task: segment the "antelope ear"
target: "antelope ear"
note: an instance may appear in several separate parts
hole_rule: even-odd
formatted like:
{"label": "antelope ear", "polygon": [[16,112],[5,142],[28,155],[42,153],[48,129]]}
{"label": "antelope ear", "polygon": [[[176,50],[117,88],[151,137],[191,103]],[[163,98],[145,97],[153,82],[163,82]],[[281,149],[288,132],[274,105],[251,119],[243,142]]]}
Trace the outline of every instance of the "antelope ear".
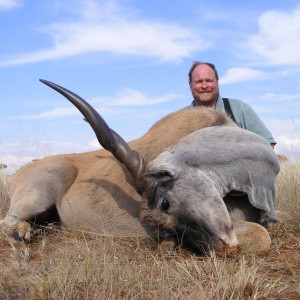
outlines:
{"label": "antelope ear", "polygon": [[152,169],[149,170],[143,175],[146,180],[155,180],[160,183],[166,182],[169,181],[174,181],[178,179],[180,171],[180,168],[172,166],[161,166],[151,170]]}

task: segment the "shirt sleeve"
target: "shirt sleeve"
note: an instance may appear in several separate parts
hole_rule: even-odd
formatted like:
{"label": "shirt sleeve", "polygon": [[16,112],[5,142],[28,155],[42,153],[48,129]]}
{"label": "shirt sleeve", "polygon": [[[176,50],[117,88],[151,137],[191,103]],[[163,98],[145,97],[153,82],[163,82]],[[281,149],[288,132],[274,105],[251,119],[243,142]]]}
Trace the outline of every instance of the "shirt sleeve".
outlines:
{"label": "shirt sleeve", "polygon": [[237,124],[241,127],[245,129],[253,132],[263,137],[271,144],[276,144],[276,142],[273,137],[271,133],[256,113],[252,108],[252,107],[245,103],[240,103],[241,106],[239,110],[237,109],[236,105],[232,105],[232,108],[234,116],[239,116],[236,119]]}

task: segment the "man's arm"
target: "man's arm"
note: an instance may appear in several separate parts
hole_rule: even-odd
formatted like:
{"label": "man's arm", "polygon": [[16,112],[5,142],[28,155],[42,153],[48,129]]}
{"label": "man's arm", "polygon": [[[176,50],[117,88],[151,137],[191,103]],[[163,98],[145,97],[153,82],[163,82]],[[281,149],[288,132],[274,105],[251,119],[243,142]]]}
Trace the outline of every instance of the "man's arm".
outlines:
{"label": "man's arm", "polygon": [[250,105],[244,103],[243,109],[241,117],[241,127],[248,130],[258,134],[259,135],[263,137],[269,142],[273,149],[275,148],[276,142],[271,133],[269,130]]}

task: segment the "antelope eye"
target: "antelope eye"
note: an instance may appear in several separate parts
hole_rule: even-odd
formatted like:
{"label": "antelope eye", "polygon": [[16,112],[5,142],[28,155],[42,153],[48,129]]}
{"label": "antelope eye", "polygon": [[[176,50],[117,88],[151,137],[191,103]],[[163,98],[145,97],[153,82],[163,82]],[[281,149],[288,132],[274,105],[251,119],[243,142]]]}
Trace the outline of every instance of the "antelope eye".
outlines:
{"label": "antelope eye", "polygon": [[170,205],[170,204],[168,199],[164,197],[161,203],[161,209],[166,212],[168,209]]}

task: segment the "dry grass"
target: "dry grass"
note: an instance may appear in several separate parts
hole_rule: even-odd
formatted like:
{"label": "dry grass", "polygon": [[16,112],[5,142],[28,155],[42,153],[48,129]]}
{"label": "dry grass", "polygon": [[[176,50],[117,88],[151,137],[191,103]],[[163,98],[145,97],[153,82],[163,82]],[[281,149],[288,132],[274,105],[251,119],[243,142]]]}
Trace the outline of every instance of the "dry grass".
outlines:
{"label": "dry grass", "polygon": [[277,206],[278,209],[289,213],[292,218],[291,225],[296,229],[300,229],[300,185],[300,164],[292,164],[288,162],[283,162],[285,163],[281,163],[281,170],[277,179],[277,185],[279,193],[278,201]]}
{"label": "dry grass", "polygon": [[12,175],[2,174],[0,170],[0,218],[2,218],[5,214],[9,207],[9,202],[10,204],[9,197],[9,186],[12,179]]}
{"label": "dry grass", "polygon": [[[278,208],[287,212],[293,217],[291,225],[277,228],[271,233],[273,241],[270,252],[265,256],[241,255],[235,257],[219,258],[213,253],[207,257],[198,257],[182,250],[167,252],[161,252],[152,241],[138,239],[121,239],[53,228],[50,232],[42,233],[30,244],[19,243],[11,244],[3,233],[0,236],[0,299],[152,299],[212,299],[217,300],[228,299],[300,299],[300,247],[299,224],[300,217],[299,206],[300,187],[298,182],[300,166],[284,163],[278,180],[279,194]],[[0,215],[5,213],[9,202],[7,188],[10,178],[2,175]]]}

